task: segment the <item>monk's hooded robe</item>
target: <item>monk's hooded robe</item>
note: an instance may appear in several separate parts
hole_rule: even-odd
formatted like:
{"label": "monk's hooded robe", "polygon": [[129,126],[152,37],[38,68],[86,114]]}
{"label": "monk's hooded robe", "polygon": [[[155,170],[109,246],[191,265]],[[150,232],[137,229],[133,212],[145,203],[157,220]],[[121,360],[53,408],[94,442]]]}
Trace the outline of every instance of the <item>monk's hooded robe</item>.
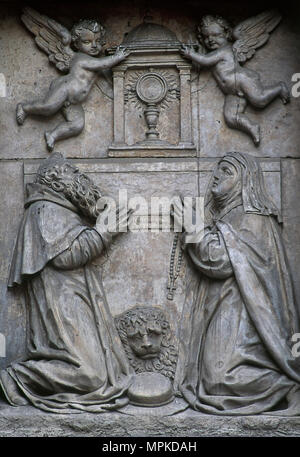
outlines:
{"label": "monk's hooded robe", "polygon": [[[299,359],[292,356],[292,335],[298,331],[298,319],[295,309],[292,287],[278,223],[276,219],[280,214],[265,193],[260,167],[254,158],[242,153],[229,153],[223,158],[240,170],[242,181],[242,194],[234,192],[227,196],[222,209],[218,211],[212,197],[210,184],[207,195],[207,213],[210,219],[200,243],[186,244],[187,253],[198,273],[190,281],[185,301],[180,339],[180,352],[175,382],[178,391],[194,409],[206,413],[230,415],[243,415],[265,413],[287,407],[289,395],[299,395],[300,371]],[[297,414],[294,409],[291,415]]]}
{"label": "monk's hooded robe", "polygon": [[9,396],[9,385],[4,382],[8,374],[14,381],[26,399],[35,406],[44,410],[59,413],[71,413],[83,411],[100,412],[120,407],[127,403],[126,393],[131,379],[131,371],[106,301],[101,279],[101,273],[93,260],[103,253],[108,244],[110,235],[98,233],[95,229],[84,223],[79,211],[64,195],[38,183],[32,183],[27,186],[28,197],[25,206],[26,210],[20,227],[12,261],[8,287],[24,283],[27,290],[28,312],[28,360],[12,364],[1,377],[1,383],[8,400],[13,404]]}

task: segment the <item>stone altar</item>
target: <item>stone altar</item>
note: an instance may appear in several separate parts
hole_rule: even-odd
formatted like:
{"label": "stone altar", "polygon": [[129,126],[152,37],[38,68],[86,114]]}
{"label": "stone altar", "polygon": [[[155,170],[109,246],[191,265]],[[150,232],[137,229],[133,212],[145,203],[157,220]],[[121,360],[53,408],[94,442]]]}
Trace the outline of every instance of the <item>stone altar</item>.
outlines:
{"label": "stone altar", "polygon": [[[150,65],[139,73],[133,63],[132,72],[137,74],[137,80],[125,87],[123,101],[127,119],[123,117],[119,98],[110,98],[107,91],[93,87],[85,105],[86,129],[77,137],[61,141],[59,150],[99,185],[104,193],[117,197],[119,188],[126,188],[130,197],[140,192],[146,197],[183,193],[190,196],[203,195],[216,161],[230,150],[240,150],[259,157],[268,190],[283,215],[282,231],[297,301],[300,293],[298,270],[299,256],[298,205],[299,111],[297,98],[292,98],[291,103],[283,107],[278,99],[263,111],[249,111],[261,124],[263,138],[258,148],[254,148],[251,139],[241,132],[228,129],[222,117],[222,96],[211,74],[205,68],[200,71],[178,54],[178,49],[170,51],[185,68],[174,70],[173,97],[166,108],[160,110],[154,137],[172,144],[171,154],[165,146],[145,153],[145,145],[134,148],[135,143],[145,142],[148,126],[145,112],[146,106],[131,90],[147,72],[164,78],[158,85],[164,88],[164,81],[169,82],[165,67],[160,68],[155,59],[161,54],[157,51]],[[1,223],[1,243],[3,258],[1,265],[1,307],[0,332],[5,336],[6,352],[0,359],[1,367],[6,368],[11,362],[26,358],[26,310],[22,290],[8,291],[6,287],[11,256],[18,226],[23,214],[24,185],[32,180],[42,159],[48,157],[43,138],[46,122],[42,118],[27,119],[25,127],[18,127],[14,115],[16,104],[24,98],[31,98],[48,86],[57,73],[48,63],[47,58],[40,52],[19,19],[24,2],[1,2],[1,38],[1,71],[5,77],[5,97],[0,98],[1,146],[1,202],[5,216]],[[169,263],[173,240],[173,233],[138,233],[133,244],[130,234],[125,234],[111,249],[107,258],[103,260],[103,282],[112,315],[116,316],[137,305],[162,306],[178,339],[178,324],[183,309],[186,286],[186,273],[190,267],[184,259],[179,275],[173,301],[167,300],[167,288]],[[296,11],[290,6],[286,10],[282,21],[272,33],[272,37],[247,66],[263,75],[264,80],[285,80],[291,89],[291,75],[299,71],[299,26]],[[154,5],[152,12],[153,22],[173,32],[180,43],[197,43],[197,27],[203,14],[218,14],[228,18],[236,24],[267,9],[270,5],[226,6],[217,1],[200,7],[191,3],[189,7],[167,3]],[[178,421],[181,425],[174,433],[186,434],[191,421],[197,425],[192,429],[194,434],[297,434],[297,419],[286,419],[255,417],[230,419],[234,428],[221,430],[219,425],[222,418],[202,415],[188,410],[167,420],[174,425]],[[86,5],[85,17],[98,17],[107,31],[107,48],[112,49],[124,41],[124,35],[142,24],[148,8],[131,7],[124,1],[111,3],[110,7]],[[71,14],[68,6],[45,4],[40,12],[59,21],[69,28],[82,16],[82,7],[74,5]],[[37,434],[48,433],[31,428],[29,417],[43,415],[30,407],[24,407],[24,434]],[[154,425],[158,414],[166,414],[159,409],[154,414],[142,408],[133,413],[145,418],[142,434],[152,433],[155,428],[146,420],[150,413]],[[10,426],[12,418],[23,414],[3,405],[0,420]],[[119,132],[124,122],[125,146],[115,148],[115,127]],[[116,91],[122,80],[113,72],[112,87]],[[142,50],[137,47],[128,60],[143,55]],[[89,415],[80,415],[85,424],[96,421]],[[180,134],[183,130],[188,146],[181,146]],[[142,107],[135,109],[131,103],[131,94]],[[46,124],[52,128],[57,124],[57,118],[52,118]],[[187,102],[184,117],[180,117],[182,102]],[[70,417],[64,422],[70,431],[73,426]],[[44,412],[45,423],[56,419]],[[96,427],[94,434],[111,432],[109,425],[106,432]],[[171,433],[167,424],[161,435]],[[180,78],[188,98],[180,90]],[[53,435],[61,433],[54,427]],[[169,62],[164,53],[164,65]],[[125,433],[134,434],[132,429]]]}

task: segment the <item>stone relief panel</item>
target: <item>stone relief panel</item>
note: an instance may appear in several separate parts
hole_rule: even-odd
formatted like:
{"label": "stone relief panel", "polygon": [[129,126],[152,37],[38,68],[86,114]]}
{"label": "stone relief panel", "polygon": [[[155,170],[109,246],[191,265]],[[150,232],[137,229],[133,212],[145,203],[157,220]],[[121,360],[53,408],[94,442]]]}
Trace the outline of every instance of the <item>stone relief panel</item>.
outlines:
{"label": "stone relief panel", "polygon": [[[45,130],[53,131],[58,123],[65,119],[60,114],[46,119],[27,117],[25,127],[19,128],[15,118],[15,107],[24,97],[25,91],[27,99],[42,98],[43,92],[57,76],[57,72],[42,53],[38,54],[36,44],[19,19],[21,15],[13,8],[9,8],[5,19],[1,20],[1,36],[3,45],[0,50],[3,71],[7,84],[6,97],[1,99],[2,113],[0,121],[5,127],[0,139],[1,156],[5,158],[19,158],[47,156],[43,135]],[[294,100],[286,106],[282,106],[280,100],[276,100],[261,111],[248,107],[247,112],[261,127],[263,139],[257,151],[253,151],[253,144],[250,138],[244,133],[228,129],[222,116],[223,96],[210,72],[203,68],[200,72],[193,69],[191,73],[192,97],[192,136],[199,155],[213,157],[238,148],[266,157],[279,157],[283,155],[298,156],[299,147],[298,143],[297,126],[299,122],[299,111]],[[263,81],[275,82],[281,80],[285,81],[291,90],[291,75],[298,71],[300,63],[297,48],[299,41],[297,22],[297,15],[288,10],[282,20],[272,33],[272,37],[246,65],[249,69],[260,73]],[[64,153],[72,158],[75,148],[77,157],[106,157],[110,146],[114,140],[112,120],[113,116],[113,104],[111,99],[95,86],[83,106],[85,113],[85,130],[75,139],[63,140]],[[92,11],[87,8],[87,17],[99,17],[107,31],[107,49],[122,42],[125,34],[141,23],[143,16],[133,8],[130,12],[130,20],[121,5],[112,7],[110,13],[102,8]],[[177,7],[160,14],[153,12],[153,22],[160,24],[176,33],[178,41],[185,43],[197,43],[196,29],[201,15],[199,8],[183,12]],[[57,8],[58,20],[69,30],[82,14],[74,4],[74,19],[70,17],[65,7],[61,6]],[[235,25],[241,22],[246,16],[252,17],[255,9],[231,12],[230,23]],[[212,9],[212,14],[227,15],[223,7]],[[17,138],[15,148],[11,151],[9,146],[11,137]],[[43,13],[51,17],[51,9],[44,8]],[[19,47],[20,41],[24,44],[21,51]],[[281,146],[284,138],[285,152]],[[20,69],[22,67],[22,78],[20,79]],[[12,62],[11,53],[15,56]]]}
{"label": "stone relief panel", "polygon": [[[295,98],[286,106],[292,73],[299,71],[299,31],[291,14],[282,18],[277,12],[253,13],[253,8],[228,14],[236,41],[232,45],[231,28],[213,7],[210,16],[175,7],[173,20],[167,20],[168,14],[155,11],[153,19],[133,5],[129,17],[128,6],[115,18],[116,7],[97,7],[97,14],[83,16],[101,18],[108,35],[106,57],[97,58],[105,31],[100,22],[81,21],[61,7],[54,19],[27,8],[21,18],[51,61],[69,74],[57,77],[14,12],[4,23],[0,36],[9,46],[1,50],[7,90],[1,100],[0,126],[1,184],[3,217],[0,238],[4,260],[0,267],[1,301],[0,334],[5,336],[8,350],[5,358],[0,356],[0,384],[8,402],[15,406],[31,405],[54,413],[122,411],[135,415],[137,407],[176,412],[189,407],[200,413],[219,415],[262,414],[299,416],[300,394],[299,359],[291,357],[291,341],[299,322],[299,237],[297,233],[299,130],[299,109]],[[157,203],[153,212],[152,199],[175,196],[205,196],[207,218],[203,240],[188,244],[189,226],[184,226],[185,234],[174,234],[173,223],[183,210],[176,206],[170,218],[170,209]],[[112,196],[121,209],[124,195],[132,203],[123,216],[117,212],[120,225],[135,227],[125,233],[101,232],[99,201]],[[81,64],[97,61],[108,71],[97,79],[93,69],[72,101],[62,98],[61,81],[70,82],[70,90],[76,86],[76,60]],[[218,60],[212,64],[212,72],[205,69],[209,59],[221,50],[235,56],[233,74],[239,74],[247,92],[241,94],[231,81],[220,81],[224,76]],[[270,79],[269,87],[260,86],[260,95],[268,99],[268,106],[253,103],[252,87]],[[50,86],[46,98],[58,97],[60,112],[48,110],[43,88]],[[46,143],[50,153],[57,139],[63,155],[47,153],[42,135],[46,129]],[[195,41],[201,16],[201,43]],[[75,370],[69,372],[71,358],[78,362]],[[165,220],[170,220],[170,230],[161,229]],[[261,47],[254,59],[237,69]],[[25,292],[31,301],[29,308],[25,306]],[[27,95],[39,103],[25,102]],[[22,53],[16,49],[24,38]],[[16,50],[14,62],[11,57],[14,45]],[[238,358],[240,369],[232,366]],[[221,112],[226,95],[224,118]],[[21,219],[19,238],[16,228]],[[70,374],[67,384],[64,369]],[[108,389],[106,379],[113,380]],[[12,257],[14,239],[17,243]]]}
{"label": "stone relief panel", "polygon": [[[9,286],[25,285],[30,302],[28,320],[30,335],[25,359],[1,371],[1,386],[9,403],[15,406],[24,406],[30,403],[46,411],[59,412],[71,412],[74,407],[84,411],[97,412],[122,408],[130,401],[132,405],[154,407],[166,405],[174,400],[174,392],[179,392],[186,402],[196,410],[215,413],[206,397],[193,390],[194,399],[185,387],[185,382],[198,383],[192,363],[185,364],[195,354],[186,338],[188,334],[194,344],[206,319],[197,317],[198,295],[209,301],[219,286],[233,287],[236,281],[238,290],[243,290],[242,311],[228,320],[233,325],[249,327],[248,336],[255,330],[259,334],[268,331],[259,325],[259,316],[252,316],[252,301],[259,302],[261,307],[272,298],[269,294],[273,279],[286,270],[284,252],[281,246],[280,233],[273,232],[274,226],[265,224],[264,247],[271,263],[275,252],[268,250],[274,236],[278,252],[277,261],[267,270],[271,276],[267,287],[256,275],[252,278],[243,253],[244,241],[248,260],[254,268],[258,261],[256,248],[250,244],[256,241],[250,234],[263,217],[276,216],[281,221],[278,209],[265,193],[260,164],[247,154],[233,152],[226,155],[217,165],[207,186],[206,198],[207,206],[206,233],[199,243],[188,245],[184,234],[181,241],[187,259],[183,289],[190,292],[184,295],[183,308],[179,311],[176,299],[172,303],[166,285],[168,278],[164,278],[165,310],[148,306],[136,306],[128,311],[128,301],[124,313],[114,318],[121,342],[117,341],[107,291],[112,290],[103,275],[105,260],[98,263],[96,258],[111,257],[110,247],[113,237],[122,232],[121,225],[129,223],[128,207],[124,216],[118,215],[120,223],[117,233],[113,228],[103,232],[98,223],[100,215],[97,201],[103,198],[102,190],[85,174],[58,152],[39,165],[34,182],[28,183],[24,218],[20,228],[10,269]],[[142,270],[143,281],[140,288],[145,288],[145,273],[151,289],[160,289],[148,272],[145,257],[139,265],[131,256],[147,255],[147,243],[153,251],[148,232],[142,231],[143,243],[131,231],[122,238],[132,239],[131,247],[123,248],[129,260],[126,281],[133,275],[137,289],[136,271]],[[224,346],[228,329],[221,325],[217,340],[213,345],[205,341],[215,335],[214,327],[218,312],[211,323],[207,322],[206,336],[203,340],[205,358],[200,374],[206,389],[211,388],[213,396],[216,376],[209,352],[220,351],[218,345]],[[265,398],[258,397],[257,404],[243,405],[247,415],[256,413],[256,407],[274,414],[297,415],[297,383],[290,385],[294,395],[287,397],[288,407],[273,411],[278,398],[278,390]],[[98,332],[101,346],[108,347],[102,357],[107,358],[106,367],[117,371],[107,373],[113,379],[118,371],[118,380],[112,387],[112,393],[107,392],[97,370],[90,376],[86,376],[94,366],[93,355],[100,354],[92,335]],[[237,251],[236,241],[231,241],[231,219],[237,211],[254,214],[252,230],[250,217],[246,230],[236,236],[250,236],[250,240],[239,238],[241,246]],[[64,381],[64,366],[69,364],[68,353],[81,360],[88,341],[89,355],[83,366],[83,380],[79,370],[73,372],[72,387]],[[278,294],[286,294],[284,303],[270,302],[271,307],[288,306],[294,323],[295,313],[289,279],[285,273],[282,284],[277,277]],[[168,319],[180,341],[180,364],[175,376],[177,353]],[[59,344],[65,351],[50,355],[50,366],[39,356]],[[47,320],[46,306],[60,315],[57,322],[49,321],[45,327],[40,317]],[[225,347],[226,359],[225,369],[230,369],[230,354],[240,348],[231,337],[232,350]],[[265,343],[278,351],[277,358],[284,360],[284,354],[276,346],[277,332]],[[252,293],[240,275],[244,268],[252,282],[258,281]],[[114,283],[118,277],[117,265],[124,267],[120,253],[110,275]],[[200,288],[196,285],[197,277],[195,266],[206,276],[219,282],[201,280]],[[269,317],[276,329],[284,321],[275,313]],[[85,289],[91,301],[93,316],[87,316]],[[68,302],[72,303],[77,300],[77,313],[70,313]],[[254,325],[243,316],[243,305],[254,320]],[[153,270],[155,256],[149,253],[149,271]],[[47,373],[47,378],[54,376],[51,386],[45,384],[43,372]],[[284,379],[278,381],[284,399],[286,394]],[[77,322],[75,327],[63,325],[72,317]],[[240,373],[236,382],[237,393],[243,381]],[[163,165],[157,162],[155,175],[160,175]],[[266,170],[280,171],[267,162]],[[228,413],[226,402],[220,405],[224,414]],[[127,365],[122,354],[121,341],[128,360]],[[59,378],[64,385],[64,393],[59,390]],[[161,237],[156,239],[160,256]],[[297,368],[291,365],[285,369],[292,372]],[[223,230],[221,244],[217,231]],[[226,392],[226,372],[222,384]],[[60,362],[57,366],[51,361],[53,357]],[[37,164],[25,170],[31,173]],[[179,214],[175,204],[174,219]],[[237,213],[239,224],[244,219]],[[221,291],[220,299],[228,296]],[[217,368],[224,366],[223,358]],[[76,337],[76,344],[68,345]],[[237,414],[233,407],[229,414]],[[136,374],[133,378],[130,366]],[[225,166],[231,173],[226,175]],[[291,347],[288,340],[286,351]],[[216,242],[216,246],[205,246]],[[53,323],[57,331],[52,332]],[[53,301],[54,289],[57,296]],[[76,326],[76,336],[72,333]],[[171,382],[175,378],[175,387]],[[225,251],[230,258],[225,258]],[[40,394],[47,391],[47,396]]]}

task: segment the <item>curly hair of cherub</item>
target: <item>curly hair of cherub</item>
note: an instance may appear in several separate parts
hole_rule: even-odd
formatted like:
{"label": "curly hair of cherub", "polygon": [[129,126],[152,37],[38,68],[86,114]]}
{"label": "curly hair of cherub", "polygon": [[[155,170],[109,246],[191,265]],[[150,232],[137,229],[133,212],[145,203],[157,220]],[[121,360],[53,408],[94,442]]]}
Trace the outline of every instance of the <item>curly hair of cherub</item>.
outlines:
{"label": "curly hair of cherub", "polygon": [[226,35],[226,38],[230,41],[232,41],[233,37],[232,32],[232,28],[227,20],[222,17],[218,15],[212,16],[214,15],[206,15],[204,16],[203,16],[197,29],[200,36],[202,37],[202,32],[203,28],[207,27],[213,23],[217,23],[224,31]]}
{"label": "curly hair of cherub", "polygon": [[89,30],[95,33],[100,33],[101,38],[104,42],[105,32],[106,34],[105,29],[100,23],[100,22],[94,19],[82,19],[75,23],[72,28],[71,31],[72,42],[76,42],[76,40],[80,37],[82,30]]}

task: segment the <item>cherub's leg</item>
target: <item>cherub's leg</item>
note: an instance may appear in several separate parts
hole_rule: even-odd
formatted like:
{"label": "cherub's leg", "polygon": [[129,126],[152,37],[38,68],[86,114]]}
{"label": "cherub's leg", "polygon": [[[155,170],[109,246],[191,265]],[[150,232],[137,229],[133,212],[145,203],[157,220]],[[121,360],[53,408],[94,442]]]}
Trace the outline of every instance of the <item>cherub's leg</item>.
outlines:
{"label": "cherub's leg", "polygon": [[266,106],[277,97],[280,97],[283,103],[286,104],[289,100],[290,96],[288,87],[283,81],[273,85],[265,86],[261,83],[259,76],[255,78],[249,78],[243,77],[241,81],[241,86],[244,94],[248,101],[255,107],[259,108],[263,108]]}
{"label": "cherub's leg", "polygon": [[46,141],[49,151],[53,150],[55,142],[60,140],[75,136],[81,133],[84,127],[85,123],[85,118],[84,111],[81,105],[70,105],[63,108],[62,112],[67,122],[63,122],[58,125],[51,131],[45,131],[45,137]]}
{"label": "cherub's leg", "polygon": [[47,116],[53,115],[61,109],[63,105],[67,98],[67,93],[65,88],[60,85],[56,86],[52,84],[48,92],[43,100],[38,100],[30,102],[25,102],[17,104],[16,116],[18,124],[21,125],[25,122],[24,121],[28,114]]}
{"label": "cherub's leg", "polygon": [[229,127],[243,131],[249,134],[252,138],[255,144],[255,145],[259,145],[260,139],[260,129],[259,125],[251,121],[244,113],[247,105],[247,101],[243,98],[233,95],[228,95],[225,97],[224,110],[224,117],[226,122]]}

